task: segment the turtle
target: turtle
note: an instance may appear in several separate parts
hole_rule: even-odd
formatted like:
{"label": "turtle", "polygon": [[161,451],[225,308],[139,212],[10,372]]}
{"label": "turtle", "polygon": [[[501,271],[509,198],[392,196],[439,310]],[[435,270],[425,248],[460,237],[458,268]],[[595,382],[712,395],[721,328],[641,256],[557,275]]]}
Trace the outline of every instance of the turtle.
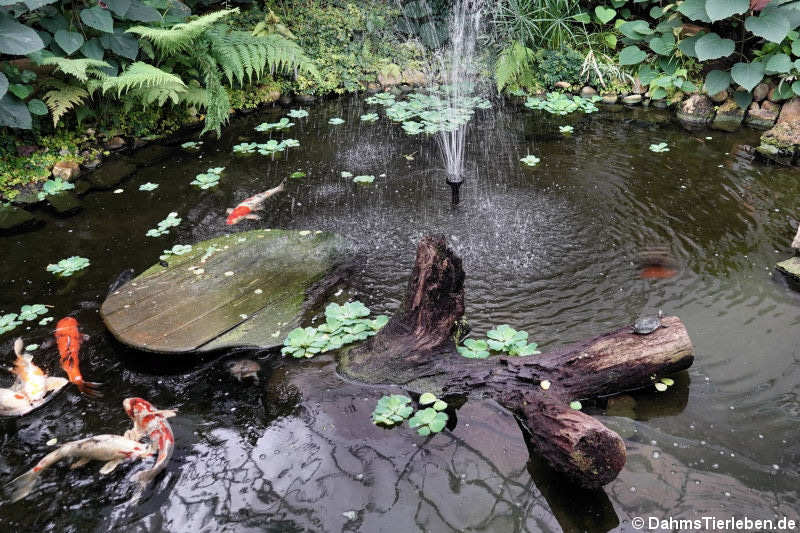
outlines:
{"label": "turtle", "polygon": [[638,318],[635,322],[633,328],[633,333],[641,335],[646,335],[651,333],[661,327],[666,327],[661,322],[663,315],[663,313],[660,309],[657,316],[647,316]]}

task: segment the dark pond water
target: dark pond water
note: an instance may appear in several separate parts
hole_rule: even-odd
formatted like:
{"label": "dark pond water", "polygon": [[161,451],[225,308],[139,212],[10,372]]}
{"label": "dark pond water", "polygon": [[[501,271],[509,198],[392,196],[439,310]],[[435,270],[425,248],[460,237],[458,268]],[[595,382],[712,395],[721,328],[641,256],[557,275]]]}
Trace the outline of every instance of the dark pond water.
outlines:
{"label": "dark pond water", "polygon": [[[370,107],[346,98],[316,105],[287,133],[302,145],[276,157],[231,155],[232,144],[267,138],[252,128],[262,121],[275,122],[285,111],[277,107],[233,122],[219,142],[207,140],[199,152],[157,147],[133,155],[139,170],[120,185],[124,193],[92,192],[83,198],[84,211],[70,218],[51,218],[39,231],[0,239],[2,246],[0,309],[11,313],[32,302],[53,305],[53,316],[74,314],[91,337],[81,354],[84,377],[105,383],[105,399],[93,401],[68,388],[44,408],[21,419],[0,422],[0,479],[11,480],[51,449],[45,443],[55,437],[61,443],[99,433],[121,433],[130,425],[120,405],[126,396],[143,396],[159,407],[179,409],[173,424],[178,447],[165,474],[138,503],[132,504],[131,464],[104,478],[97,474],[98,464],[72,471],[61,465],[46,472],[37,491],[21,502],[0,504],[0,531],[588,531],[630,530],[633,516],[799,518],[800,298],[772,268],[785,257],[800,214],[798,172],[755,163],[742,146],[757,141],[756,132],[687,134],[660,113],[627,110],[556,118],[519,108],[478,112],[469,129],[466,177],[458,207],[452,206],[434,141],[408,136],[384,118],[372,125],[357,119]],[[530,456],[515,420],[495,404],[469,401],[458,411],[456,428],[425,440],[406,428],[385,431],[370,424],[369,415],[385,389],[342,381],[330,354],[299,362],[267,353],[223,354],[218,358],[177,367],[121,348],[104,331],[97,311],[111,280],[125,268],[144,269],[172,244],[191,243],[224,233],[225,208],[272,186],[296,169],[309,173],[269,205],[263,221],[242,223],[235,230],[263,227],[330,230],[345,235],[364,267],[339,299],[359,298],[377,312],[393,312],[401,299],[418,238],[429,232],[443,233],[464,260],[468,319],[477,335],[502,322],[524,330],[548,349],[631,323],[640,313],[678,314],[687,326],[696,350],[696,362],[666,393],[646,392],[585,407],[625,438],[629,461],[618,478],[602,491],[584,492],[571,486]],[[666,246],[678,264],[676,277],[642,280],[636,260],[642,248]],[[73,254],[90,258],[92,266],[74,279],[60,280],[45,272],[45,265]],[[244,356],[260,361],[260,382],[238,382],[226,371],[226,360]],[[10,362],[13,336],[21,331],[28,343],[44,341],[53,324],[4,334],[0,347]],[[195,175],[217,165],[226,167],[219,187],[203,191],[188,185]],[[184,219],[167,237],[147,238],[144,233],[173,210]],[[42,367],[57,373],[57,354],[51,349],[34,352]],[[358,185],[340,177],[340,171],[376,175],[373,185]],[[529,152],[543,159],[534,169],[518,163]],[[651,153],[649,144],[669,142],[670,153]],[[139,185],[149,181],[161,185],[153,192],[139,192]],[[557,127],[572,124],[576,133],[565,138]],[[329,117],[344,117],[346,125],[328,126]]]}

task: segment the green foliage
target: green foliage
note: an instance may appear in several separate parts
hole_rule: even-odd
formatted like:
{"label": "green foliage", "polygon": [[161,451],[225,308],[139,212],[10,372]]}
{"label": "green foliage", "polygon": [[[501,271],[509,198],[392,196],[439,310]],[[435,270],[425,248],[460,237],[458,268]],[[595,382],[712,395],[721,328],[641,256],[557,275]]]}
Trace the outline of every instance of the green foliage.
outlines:
{"label": "green foliage", "polygon": [[360,116],[360,120],[363,122],[373,122],[377,121],[379,117],[377,113],[368,113]]}
{"label": "green foliage", "polygon": [[446,413],[438,411],[431,407],[425,409],[417,411],[414,415],[408,422],[411,428],[416,428],[419,435],[423,436],[427,436],[433,433],[437,433],[443,430],[449,417]]}
{"label": "green foliage", "polygon": [[373,105],[377,104],[386,107],[393,105],[395,102],[395,98],[394,94],[386,92],[382,92],[369,97],[364,101],[368,104]]}
{"label": "green foliage", "polygon": [[340,125],[345,123],[346,122],[342,119],[337,117],[334,117],[328,120],[328,124],[333,125]]}
{"label": "green foliage", "polygon": [[521,40],[524,45],[533,48],[543,48],[551,50],[564,49],[589,41],[589,36],[586,25],[592,18],[581,6],[580,0],[500,0],[497,4],[495,16],[495,26],[498,33],[498,40]]}
{"label": "green foliage", "polygon": [[90,262],[87,258],[76,256],[72,256],[61,260],[55,264],[49,264],[46,268],[47,271],[55,274],[61,277],[68,277],[80,270],[84,269],[89,266]]}
{"label": "green foliage", "polygon": [[375,179],[375,175],[361,175],[353,177],[353,182],[358,183],[373,183]]}
{"label": "green foliage", "polygon": [[427,392],[422,394],[419,399],[419,404],[423,406],[427,405],[431,405],[432,408],[437,411],[442,411],[448,408],[448,404],[442,400],[441,400],[431,393]]}
{"label": "green foliage", "polygon": [[334,303],[329,304],[325,310],[325,322],[318,327],[297,328],[291,331],[283,343],[282,354],[300,358],[310,358],[317,354],[338,349],[347,344],[363,340],[377,333],[389,320],[388,316],[382,315],[378,316],[374,319],[367,318],[370,313],[369,309],[360,302],[356,301],[341,305]]}
{"label": "green foliage", "polygon": [[9,314],[0,315],[0,334],[3,334],[7,332],[11,331],[21,324],[23,323],[17,320],[19,314],[13,313],[7,313]]}
{"label": "green foliage", "polygon": [[413,411],[411,404],[410,406],[411,399],[405,396],[399,395],[391,395],[380,398],[372,414],[372,418],[373,424],[387,426],[389,427],[402,422],[410,416]]}
{"label": "green foliage", "polygon": [[488,344],[485,340],[467,339],[463,342],[463,346],[457,346],[457,349],[460,355],[467,358],[480,359],[488,358],[490,354],[488,350]]}
{"label": "green foliage", "polygon": [[557,92],[551,92],[547,94],[545,99],[533,97],[529,97],[526,101],[524,105],[531,109],[535,109],[544,110],[552,114],[565,115],[579,110],[585,113],[591,113],[599,110],[593,103],[601,99],[596,95],[589,99],[578,96],[571,96]]}
{"label": "green foliage", "polygon": [[571,409],[576,410],[580,410],[582,409],[582,405],[581,402],[576,400],[577,401],[571,401],[569,405]]}
{"label": "green foliage", "polygon": [[156,228],[151,229],[147,231],[146,236],[151,237],[157,237],[165,235],[169,233],[169,228],[178,226],[182,219],[177,216],[177,212],[170,212],[166,218],[158,223]]}
{"label": "green foliage", "polygon": [[568,135],[574,132],[574,128],[571,126],[568,125],[564,126],[559,126],[559,132],[565,135]]}
{"label": "green foliage", "polygon": [[[395,122],[403,122],[403,128],[406,133],[414,135],[420,133],[433,134],[444,131],[454,131],[467,123],[473,115],[476,108],[484,109],[492,107],[490,103],[482,97],[472,96],[448,96],[454,88],[446,86],[430,88],[429,93],[410,93],[405,101],[398,101],[386,108],[386,116]],[[471,87],[464,87],[464,93],[470,92]],[[420,122],[411,121],[412,118],[418,118]]]}
{"label": "green foliage", "polygon": [[531,88],[536,85],[537,81],[534,73],[535,59],[535,55],[533,50],[527,47],[520,40],[513,40],[510,45],[502,50],[495,65],[495,69],[494,74],[497,90],[500,91],[509,86]]}
{"label": "green foliage", "polygon": [[209,168],[207,172],[196,175],[195,179],[190,184],[204,190],[218,185],[219,181],[221,177],[221,173],[224,169],[224,167],[215,167],[213,168]]}
{"label": "green foliage", "polygon": [[42,304],[36,304],[32,305],[22,305],[19,315],[19,319],[25,321],[29,321],[36,320],[38,316],[47,314],[48,311],[46,306]]}
{"label": "green foliage", "polygon": [[531,167],[536,165],[541,161],[540,158],[539,158],[534,155],[530,155],[530,154],[520,159],[521,162],[526,165]]}
{"label": "green foliage", "polygon": [[308,117],[309,114],[307,110],[301,109],[292,109],[287,113],[288,117],[295,118],[303,118]]}
{"label": "green foliage", "polygon": [[42,189],[38,194],[38,200],[43,200],[48,196],[58,194],[65,191],[74,189],[76,185],[65,181],[60,178],[55,178],[45,182],[42,187]]}
{"label": "green foliage", "polygon": [[159,259],[164,260],[168,259],[171,256],[175,255],[179,256],[188,253],[192,250],[192,245],[183,245],[179,244],[174,246],[170,249],[162,251],[164,252],[159,257]]}
{"label": "green foliage", "polygon": [[158,188],[158,184],[150,182],[145,183],[140,185],[138,190],[141,191],[152,191]]}
{"label": "green foliage", "polygon": [[664,142],[660,142],[662,143],[652,144],[649,146],[649,150],[656,153],[661,153],[670,151],[668,145]]}
{"label": "green foliage", "polygon": [[487,332],[488,340],[482,340],[468,339],[463,342],[464,346],[458,346],[457,349],[460,355],[469,358],[487,358],[490,354],[490,350],[499,353],[504,353],[510,356],[526,356],[540,353],[537,349],[537,343],[528,343],[528,332],[520,331],[515,330],[505,323]]}
{"label": "green foliage", "polygon": [[282,117],[278,122],[274,123],[262,123],[255,127],[255,131],[263,132],[273,130],[280,130],[287,129],[295,125],[291,122],[290,122],[288,118]]}

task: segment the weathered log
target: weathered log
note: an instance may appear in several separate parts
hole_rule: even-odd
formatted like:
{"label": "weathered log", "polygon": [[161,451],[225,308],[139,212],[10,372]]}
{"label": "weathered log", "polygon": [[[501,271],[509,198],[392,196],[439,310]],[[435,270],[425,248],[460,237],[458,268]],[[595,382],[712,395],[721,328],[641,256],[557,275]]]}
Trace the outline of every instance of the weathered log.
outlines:
{"label": "weathered log", "polygon": [[688,368],[693,362],[692,345],[685,327],[677,317],[664,317],[661,328],[648,335],[636,335],[630,326],[545,354],[526,357],[498,357],[481,360],[466,359],[458,355],[450,336],[452,326],[463,314],[463,273],[460,260],[446,245],[443,237],[426,237],[420,242],[416,261],[403,305],[382,331],[363,346],[343,355],[339,370],[353,378],[375,383],[401,384],[417,392],[435,391],[442,394],[492,398],[516,414],[531,437],[531,448],[541,455],[554,467],[582,486],[596,488],[613,480],[625,464],[625,446],[621,438],[592,417],[569,407],[569,402],[614,394],[651,385],[655,379]]}

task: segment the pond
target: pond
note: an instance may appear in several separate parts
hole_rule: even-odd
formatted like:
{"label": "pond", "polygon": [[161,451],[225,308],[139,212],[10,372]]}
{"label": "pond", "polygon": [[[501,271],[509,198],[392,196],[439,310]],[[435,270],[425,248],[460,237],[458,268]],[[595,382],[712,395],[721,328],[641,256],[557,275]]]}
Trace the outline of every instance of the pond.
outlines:
{"label": "pond", "polygon": [[[177,447],[164,475],[134,504],[129,464],[102,478],[97,463],[76,471],[63,464],[46,471],[37,490],[21,502],[0,504],[0,529],[8,531],[588,531],[629,530],[633,517],[799,518],[800,341],[800,298],[774,270],[775,261],[784,259],[799,216],[796,205],[800,184],[795,171],[756,163],[747,147],[759,138],[755,131],[686,133],[664,111],[602,108],[599,113],[561,117],[510,105],[477,111],[466,137],[466,171],[458,205],[453,205],[435,140],[407,134],[358,98],[342,98],[308,106],[309,116],[274,137],[299,139],[301,146],[271,157],[233,155],[232,146],[245,141],[265,142],[269,135],[253,131],[257,123],[277,121],[287,110],[276,107],[234,120],[219,142],[209,139],[194,153],[178,146],[150,147],[130,156],[139,168],[114,191],[92,192],[83,197],[83,211],[66,219],[43,213],[47,224],[33,232],[0,238],[6,257],[0,265],[0,310],[14,313],[22,304],[47,303],[56,319],[71,313],[91,337],[81,348],[83,377],[104,383],[104,398],[92,401],[69,387],[46,406],[21,419],[0,421],[0,479],[9,481],[53,448],[45,444],[54,437],[61,443],[100,433],[121,433],[130,426],[120,402],[137,395],[180,413],[172,421]],[[660,309],[682,318],[694,343],[696,362],[667,392],[645,391],[584,406],[625,439],[629,459],[618,478],[600,491],[575,489],[530,454],[514,418],[493,402],[469,401],[458,410],[456,428],[425,439],[406,427],[387,430],[371,425],[370,414],[378,398],[391,389],[358,384],[338,378],[331,353],[303,361],[282,359],[277,353],[232,352],[189,363],[132,352],[113,341],[102,325],[98,310],[114,277],[126,268],[141,272],[174,244],[189,244],[229,232],[262,227],[335,231],[345,237],[361,268],[337,301],[360,299],[375,312],[392,314],[401,301],[419,237],[440,232],[465,262],[466,316],[476,336],[503,322],[527,331],[542,349],[551,349],[614,329]],[[296,170],[308,176],[287,180],[285,192],[267,201],[263,219],[225,227],[226,208],[277,184]],[[653,247],[666,247],[677,265],[674,277],[643,277],[636,258]],[[92,265],[77,277],[60,279],[45,271],[46,265],[73,254],[89,258]],[[262,365],[259,382],[235,380],[225,363],[246,356]],[[0,345],[9,363],[14,335],[36,344],[51,335],[52,324],[5,334]],[[202,191],[189,183],[210,167],[225,167],[219,185]],[[173,210],[183,221],[165,237],[144,236]],[[33,352],[44,369],[59,375],[57,352],[52,347]],[[353,183],[342,171],[376,176],[372,184]],[[359,116],[374,110],[382,116],[376,123],[361,123]],[[542,161],[527,168],[519,160],[532,153]],[[666,142],[670,152],[652,153],[648,145]],[[152,192],[138,190],[147,181],[160,185]],[[328,125],[332,116],[344,118],[343,125]],[[562,125],[574,126],[572,135],[559,133]]]}

